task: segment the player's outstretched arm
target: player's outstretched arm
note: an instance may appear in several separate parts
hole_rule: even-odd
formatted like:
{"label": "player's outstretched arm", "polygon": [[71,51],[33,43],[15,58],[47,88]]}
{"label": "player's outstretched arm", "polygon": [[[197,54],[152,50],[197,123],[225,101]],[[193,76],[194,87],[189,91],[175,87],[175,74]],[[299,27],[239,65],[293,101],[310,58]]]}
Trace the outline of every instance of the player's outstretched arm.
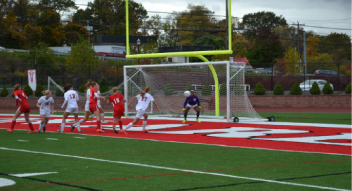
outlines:
{"label": "player's outstretched arm", "polygon": [[36,106],[39,108],[43,109],[43,107],[39,104],[41,103],[37,102]]}

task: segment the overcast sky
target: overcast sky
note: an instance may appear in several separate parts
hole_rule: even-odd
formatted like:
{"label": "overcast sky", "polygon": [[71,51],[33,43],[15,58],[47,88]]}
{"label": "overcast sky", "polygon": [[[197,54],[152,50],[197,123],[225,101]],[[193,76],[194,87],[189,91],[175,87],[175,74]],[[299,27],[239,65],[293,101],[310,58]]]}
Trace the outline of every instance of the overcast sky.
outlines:
{"label": "overcast sky", "polygon": [[[311,30],[320,35],[327,35],[332,32],[345,33],[351,37],[351,0],[270,0],[232,0],[232,16],[237,17],[240,19],[246,14],[262,11],[269,11],[273,12],[278,16],[282,15],[286,20],[288,24],[297,23],[304,24],[307,26],[301,26],[307,31]],[[215,13],[215,15],[225,15],[225,9],[226,7],[225,0],[135,0],[136,2],[141,3],[148,12],[149,17],[150,16],[158,14],[163,18],[165,18],[165,14],[155,13],[152,11],[159,12],[169,12],[176,11],[178,12],[187,10],[187,5],[191,3],[195,5],[203,5]],[[76,4],[87,4],[89,0],[76,0]]]}

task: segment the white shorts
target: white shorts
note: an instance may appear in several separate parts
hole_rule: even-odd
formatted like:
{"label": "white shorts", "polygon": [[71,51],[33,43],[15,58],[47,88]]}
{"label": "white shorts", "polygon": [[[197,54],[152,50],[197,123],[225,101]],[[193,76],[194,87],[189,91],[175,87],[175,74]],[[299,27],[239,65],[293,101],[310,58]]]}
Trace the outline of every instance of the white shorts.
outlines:
{"label": "white shorts", "polygon": [[86,105],[88,104],[85,105],[85,110],[86,112],[90,112],[89,105],[90,104]]}
{"label": "white shorts", "polygon": [[193,105],[187,104],[186,107],[188,107],[193,108],[199,106],[197,104]]}
{"label": "white shorts", "polygon": [[40,107],[40,115],[45,115],[45,118],[49,118],[50,116],[50,110],[42,109]]}
{"label": "white shorts", "polygon": [[102,108],[100,104],[100,102],[97,103],[98,108]]}
{"label": "white shorts", "polygon": [[137,110],[137,112],[136,117],[140,119],[141,119],[141,118],[144,114],[146,111],[147,110]]}
{"label": "white shorts", "polygon": [[78,113],[78,108],[66,108],[65,112],[70,113]]}

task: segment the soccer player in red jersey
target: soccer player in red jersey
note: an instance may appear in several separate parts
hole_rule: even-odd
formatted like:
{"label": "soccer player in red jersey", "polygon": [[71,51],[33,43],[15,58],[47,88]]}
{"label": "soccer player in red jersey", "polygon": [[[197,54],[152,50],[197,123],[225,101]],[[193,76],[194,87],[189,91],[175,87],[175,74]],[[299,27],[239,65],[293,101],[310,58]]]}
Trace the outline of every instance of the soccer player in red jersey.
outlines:
{"label": "soccer player in red jersey", "polygon": [[105,97],[100,97],[98,93],[97,92],[99,89],[100,88],[98,83],[94,82],[91,83],[92,87],[90,90],[91,91],[90,98],[89,106],[90,112],[94,114],[97,118],[97,127],[96,132],[100,132],[101,133],[105,132],[100,128],[101,126],[101,117],[99,109],[98,110],[97,100],[101,98],[104,100],[105,100]]}
{"label": "soccer player in red jersey", "polygon": [[31,130],[31,131],[27,133],[30,134],[35,133],[35,131],[31,122],[29,119],[30,107],[27,101],[28,98],[26,94],[23,90],[19,89],[22,87],[18,84],[17,83],[14,87],[14,95],[16,99],[16,107],[19,102],[20,106],[16,112],[12,120],[11,128],[7,131],[10,133],[12,133],[15,125],[16,123],[16,119],[23,113],[24,113],[25,119],[29,126],[29,127]]}
{"label": "soccer player in red jersey", "polygon": [[107,102],[107,103],[111,102],[113,105],[113,129],[115,133],[119,133],[118,132],[115,128],[117,122],[119,123],[120,129],[121,131],[122,129],[121,115],[122,117],[124,114],[124,109],[123,103],[127,101],[125,100],[123,95],[118,93],[118,89],[117,87],[113,87],[112,90],[114,94],[110,96],[108,101]]}

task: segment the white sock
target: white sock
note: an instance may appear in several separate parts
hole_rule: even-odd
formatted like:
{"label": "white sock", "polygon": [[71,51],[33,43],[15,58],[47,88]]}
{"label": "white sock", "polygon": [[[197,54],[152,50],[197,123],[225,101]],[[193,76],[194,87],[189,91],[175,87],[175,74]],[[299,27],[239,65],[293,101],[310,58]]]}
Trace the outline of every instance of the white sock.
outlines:
{"label": "white sock", "polygon": [[79,121],[79,122],[75,124],[72,125],[75,127],[76,127],[78,123],[79,124],[83,123],[84,120],[82,119],[80,120]]}
{"label": "white sock", "polygon": [[39,131],[41,131],[43,126],[44,125],[40,124]]}
{"label": "white sock", "polygon": [[144,120],[143,123],[142,128],[143,126],[143,130],[145,130],[147,122],[147,121]]}
{"label": "white sock", "polygon": [[101,120],[104,121],[104,113],[101,113]]}
{"label": "white sock", "polygon": [[61,132],[64,132],[65,124],[66,123],[62,123],[61,126]]}
{"label": "white sock", "polygon": [[43,126],[44,128],[47,123],[44,123]]}
{"label": "white sock", "polygon": [[81,131],[80,127],[80,123],[79,122],[75,124],[79,132]]}
{"label": "white sock", "polygon": [[95,114],[94,114],[90,117],[94,118],[95,116]]}
{"label": "white sock", "polygon": [[125,128],[124,130],[126,130],[133,126],[132,122],[131,124],[130,122]]}
{"label": "white sock", "polygon": [[102,129],[102,123],[100,123],[100,129]]}

